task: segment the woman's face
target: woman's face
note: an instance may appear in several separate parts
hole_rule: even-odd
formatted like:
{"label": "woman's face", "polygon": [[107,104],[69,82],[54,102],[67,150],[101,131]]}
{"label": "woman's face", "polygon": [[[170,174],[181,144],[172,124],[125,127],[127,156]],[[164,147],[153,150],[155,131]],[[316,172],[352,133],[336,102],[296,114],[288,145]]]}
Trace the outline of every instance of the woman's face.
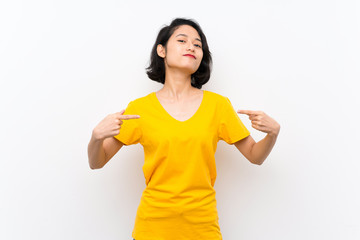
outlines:
{"label": "woman's face", "polygon": [[159,45],[158,48],[158,53],[160,57],[164,58],[164,61],[166,69],[172,69],[176,68],[181,70],[191,75],[196,72],[199,67],[202,60],[203,54],[202,45],[200,37],[196,29],[188,25],[180,25],[174,32],[167,43],[166,51],[163,46]]}

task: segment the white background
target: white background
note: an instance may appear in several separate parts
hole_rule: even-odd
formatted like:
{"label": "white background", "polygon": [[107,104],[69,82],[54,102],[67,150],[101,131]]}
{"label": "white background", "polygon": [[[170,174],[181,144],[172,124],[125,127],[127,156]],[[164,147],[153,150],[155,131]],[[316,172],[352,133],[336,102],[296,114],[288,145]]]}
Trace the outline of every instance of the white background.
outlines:
{"label": "white background", "polygon": [[[280,123],[281,131],[274,149],[262,166],[251,165],[235,147],[220,140],[216,154],[218,176],[215,185],[217,195],[220,227],[225,240],[247,240],[360,239],[359,141],[360,101],[358,96],[360,75],[360,2],[355,0],[331,0],[213,1],[124,1],[44,0],[22,1],[1,1],[0,8],[0,98],[1,110],[0,223],[0,239],[95,239],[130,239],[136,212],[145,183],[142,168],[144,155],[141,144],[124,147],[103,169],[91,170],[88,165],[87,146],[93,127],[108,114],[124,109],[129,101],[160,89],[162,85],[148,79],[145,73],[151,49],[159,29],[176,17],[192,18],[199,22],[206,36],[213,56],[214,66],[210,81],[202,88],[228,97],[236,109],[262,110]],[[266,135],[252,128],[247,115],[239,115],[257,142]]]}

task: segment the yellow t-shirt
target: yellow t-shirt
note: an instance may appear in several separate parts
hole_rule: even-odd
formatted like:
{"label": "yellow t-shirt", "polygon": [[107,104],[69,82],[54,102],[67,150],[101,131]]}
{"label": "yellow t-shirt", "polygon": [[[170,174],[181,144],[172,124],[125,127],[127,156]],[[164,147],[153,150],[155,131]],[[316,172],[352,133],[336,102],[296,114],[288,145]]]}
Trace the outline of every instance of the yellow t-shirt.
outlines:
{"label": "yellow t-shirt", "polygon": [[132,237],[137,240],[196,240],[221,240],[222,236],[219,227],[214,186],[216,175],[215,154],[218,140],[225,140],[229,145],[246,137],[251,134],[243,124],[228,98],[214,92],[203,90],[203,98],[200,106],[194,115],[186,121],[178,121],[165,111],[154,92],[134,100],[129,103],[124,113],[140,115],[139,119],[124,120],[120,132],[115,138],[127,145],[139,143],[143,146],[145,159],[143,169],[146,185],[137,212]]}

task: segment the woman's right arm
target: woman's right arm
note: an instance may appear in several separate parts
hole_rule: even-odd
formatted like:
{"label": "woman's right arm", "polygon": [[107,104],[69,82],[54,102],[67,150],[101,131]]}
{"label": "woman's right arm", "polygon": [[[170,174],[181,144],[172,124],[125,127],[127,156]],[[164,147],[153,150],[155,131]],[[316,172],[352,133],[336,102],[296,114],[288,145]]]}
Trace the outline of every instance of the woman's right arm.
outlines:
{"label": "woman's right arm", "polygon": [[121,110],[123,111],[117,113],[111,114],[106,117],[94,128],[90,141],[88,145],[88,152],[89,164],[91,169],[98,169],[103,167],[120,149],[124,144],[113,137],[119,134],[121,126],[124,120],[135,119],[141,117],[138,115],[123,115],[125,110]]}
{"label": "woman's right arm", "polygon": [[91,139],[88,145],[88,150],[89,164],[91,169],[98,169],[103,167],[121,148],[124,144],[116,139],[112,137],[104,139],[103,140],[97,139],[92,135]]}

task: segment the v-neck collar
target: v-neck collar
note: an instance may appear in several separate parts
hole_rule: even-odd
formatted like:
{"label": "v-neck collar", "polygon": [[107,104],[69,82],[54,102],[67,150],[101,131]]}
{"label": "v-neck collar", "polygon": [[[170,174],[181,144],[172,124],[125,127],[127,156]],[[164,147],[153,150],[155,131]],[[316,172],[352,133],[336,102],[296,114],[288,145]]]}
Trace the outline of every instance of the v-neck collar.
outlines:
{"label": "v-neck collar", "polygon": [[161,108],[165,115],[166,115],[171,119],[179,123],[185,123],[190,121],[196,117],[199,113],[202,108],[204,107],[204,103],[206,99],[206,90],[201,90],[203,91],[203,95],[201,103],[197,110],[189,119],[182,121],[179,120],[174,118],[173,116],[169,114],[161,104],[159,100],[156,95],[156,92],[152,92],[151,94],[155,103]]}

